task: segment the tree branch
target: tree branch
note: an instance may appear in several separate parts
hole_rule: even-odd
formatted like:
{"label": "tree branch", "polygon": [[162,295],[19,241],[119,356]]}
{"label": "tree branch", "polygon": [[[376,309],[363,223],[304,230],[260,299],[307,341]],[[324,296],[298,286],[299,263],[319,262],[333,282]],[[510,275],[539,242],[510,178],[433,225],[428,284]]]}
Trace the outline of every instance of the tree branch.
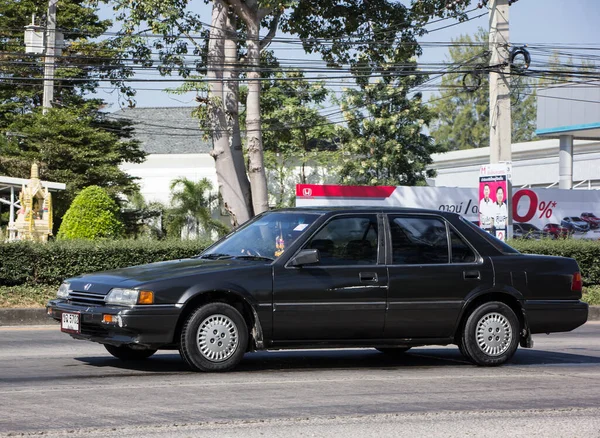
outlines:
{"label": "tree branch", "polygon": [[[282,9],[279,9],[272,20],[270,25],[268,34],[260,41],[260,45],[259,47],[260,51],[264,50],[269,45],[276,34],[278,26],[279,20],[282,14]],[[259,14],[260,16],[260,11]]]}
{"label": "tree branch", "polygon": [[202,50],[202,46],[198,44],[192,36],[182,27],[180,23],[179,23],[176,19],[175,24],[181,33],[189,39],[195,47],[201,50]]}
{"label": "tree branch", "polygon": [[228,5],[233,8],[235,12],[245,23],[249,23],[253,21],[253,17],[252,10],[248,7],[246,3],[244,3],[240,0],[224,0]]}
{"label": "tree branch", "polygon": [[[258,19],[259,21],[263,19],[268,15],[273,12],[273,8],[272,7],[270,8],[260,8],[257,13]],[[278,18],[281,14],[281,9],[280,7],[278,14],[277,12],[277,16]]]}

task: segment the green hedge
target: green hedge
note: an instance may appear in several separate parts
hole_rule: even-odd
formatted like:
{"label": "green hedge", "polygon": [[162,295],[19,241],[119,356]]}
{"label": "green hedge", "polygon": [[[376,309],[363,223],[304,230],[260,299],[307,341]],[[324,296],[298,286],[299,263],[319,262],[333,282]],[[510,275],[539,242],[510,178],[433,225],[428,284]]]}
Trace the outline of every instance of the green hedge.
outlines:
{"label": "green hedge", "polygon": [[508,243],[519,251],[524,253],[560,256],[573,258],[578,262],[582,275],[585,286],[600,285],[600,241],[584,240],[574,240],[570,239],[558,240],[543,239],[538,241],[532,240],[512,240]]}
{"label": "green hedge", "polygon": [[149,241],[141,240],[89,241],[57,241],[44,244],[24,242],[0,243],[0,286],[27,285],[58,285],[63,279],[85,273],[95,272],[160,261],[189,257],[198,253],[211,243],[207,241]]}

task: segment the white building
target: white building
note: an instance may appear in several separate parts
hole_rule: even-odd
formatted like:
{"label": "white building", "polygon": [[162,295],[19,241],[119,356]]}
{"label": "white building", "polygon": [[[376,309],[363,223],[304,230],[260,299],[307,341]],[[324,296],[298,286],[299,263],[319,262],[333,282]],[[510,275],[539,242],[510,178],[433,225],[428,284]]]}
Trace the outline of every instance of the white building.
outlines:
{"label": "white building", "polygon": [[[514,187],[525,187],[558,188],[559,178],[559,138],[512,144],[512,159],[513,167],[512,182]],[[488,147],[483,148],[462,150],[433,155],[434,164],[430,167],[437,171],[437,176],[433,180],[432,185],[448,187],[476,187],[478,183],[480,165],[489,163],[490,152]],[[600,141],[580,140],[574,140],[573,167],[573,189],[600,189]]]}

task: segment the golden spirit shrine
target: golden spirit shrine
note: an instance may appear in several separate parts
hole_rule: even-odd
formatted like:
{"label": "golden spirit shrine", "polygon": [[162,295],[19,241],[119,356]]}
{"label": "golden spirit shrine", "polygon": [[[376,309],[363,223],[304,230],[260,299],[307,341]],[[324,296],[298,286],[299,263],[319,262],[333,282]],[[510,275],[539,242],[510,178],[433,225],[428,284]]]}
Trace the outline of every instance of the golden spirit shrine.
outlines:
{"label": "golden spirit shrine", "polygon": [[31,177],[27,184],[23,184],[19,197],[20,205],[13,228],[16,232],[16,240],[28,240],[46,242],[52,234],[52,198],[47,186],[44,188],[39,177],[38,165],[34,163],[31,168]]}

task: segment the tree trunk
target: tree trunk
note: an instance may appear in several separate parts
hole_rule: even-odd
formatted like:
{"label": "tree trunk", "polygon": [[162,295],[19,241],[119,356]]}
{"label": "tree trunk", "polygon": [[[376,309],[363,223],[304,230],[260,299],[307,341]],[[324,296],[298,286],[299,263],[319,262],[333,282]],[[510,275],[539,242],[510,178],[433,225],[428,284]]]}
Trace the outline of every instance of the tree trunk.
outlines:
{"label": "tree trunk", "polygon": [[236,16],[232,11],[228,11],[225,27],[224,68],[224,100],[227,117],[230,146],[236,173],[242,192],[247,207],[251,216],[253,216],[252,199],[249,180],[247,175],[240,132],[239,119],[239,81],[238,56],[236,27],[237,20]]}
{"label": "tree trunk", "polygon": [[225,53],[225,36],[223,31],[227,18],[227,5],[221,0],[214,0],[213,4],[212,21],[208,51],[208,60],[207,76],[209,80],[209,99],[213,114],[213,149],[211,153],[215,160],[215,164],[219,189],[222,197],[225,209],[231,214],[231,226],[235,227],[251,218],[251,213],[244,198],[244,192],[237,173],[233,151],[230,145],[227,117],[224,105],[223,68]]}
{"label": "tree trunk", "polygon": [[260,49],[259,30],[260,22],[256,14],[247,23],[248,38],[247,41],[249,70],[248,75],[248,93],[246,106],[247,114],[246,118],[248,155],[249,165],[248,173],[250,181],[254,211],[257,214],[262,212],[268,210],[268,196],[265,170],[264,165],[261,126],[260,101],[261,84],[260,79]]}

